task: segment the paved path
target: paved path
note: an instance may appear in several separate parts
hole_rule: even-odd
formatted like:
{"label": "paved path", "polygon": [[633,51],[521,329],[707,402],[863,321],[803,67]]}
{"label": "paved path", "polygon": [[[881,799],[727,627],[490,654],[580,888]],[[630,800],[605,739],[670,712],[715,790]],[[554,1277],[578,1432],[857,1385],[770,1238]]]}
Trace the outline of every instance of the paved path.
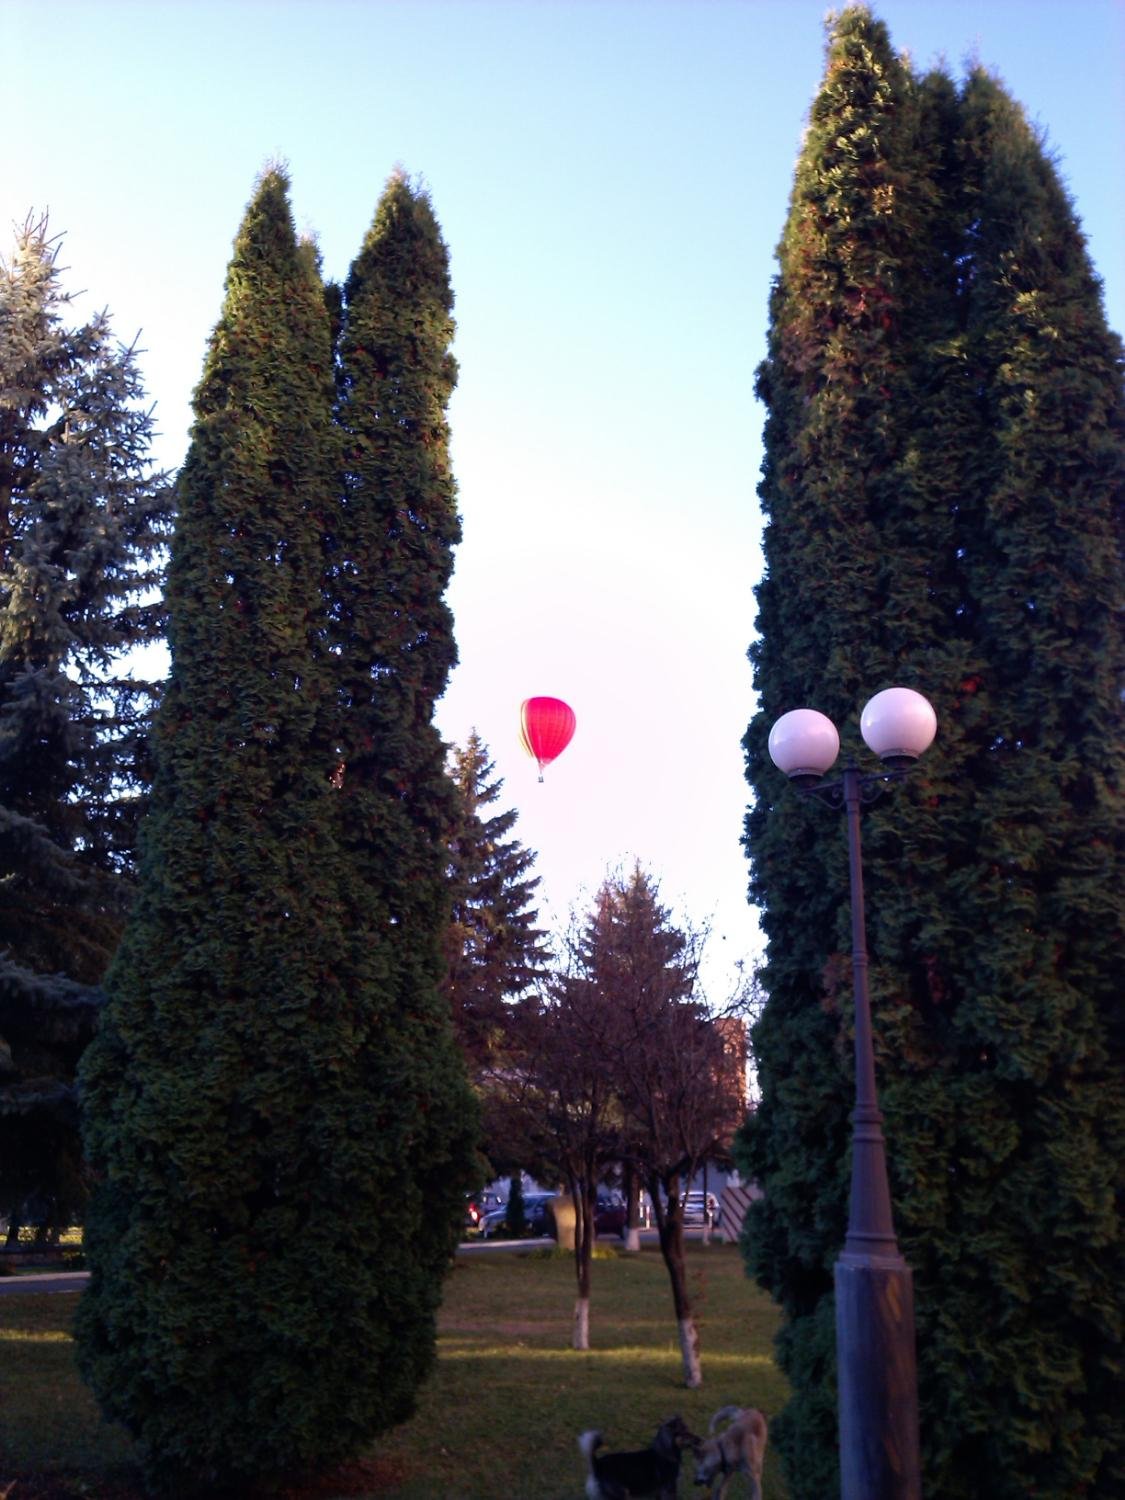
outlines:
{"label": "paved path", "polygon": [[[88,1271],[70,1272],[46,1272],[23,1275],[0,1277],[0,1297],[22,1293],[76,1293],[82,1290],[89,1278]],[[459,1244],[457,1254],[468,1255],[524,1251],[551,1247],[554,1241],[545,1236],[534,1239],[514,1240],[480,1239],[464,1241]],[[657,1237],[655,1230],[641,1230],[642,1244],[652,1245],[656,1243]],[[702,1230],[692,1226],[685,1228],[685,1239],[702,1239]],[[618,1236],[599,1236],[602,1242],[620,1247],[621,1242]]]}
{"label": "paved path", "polygon": [[0,1277],[0,1296],[22,1293],[34,1293],[77,1292],[83,1288],[89,1278],[89,1273],[84,1271],[75,1272],[49,1272]]}

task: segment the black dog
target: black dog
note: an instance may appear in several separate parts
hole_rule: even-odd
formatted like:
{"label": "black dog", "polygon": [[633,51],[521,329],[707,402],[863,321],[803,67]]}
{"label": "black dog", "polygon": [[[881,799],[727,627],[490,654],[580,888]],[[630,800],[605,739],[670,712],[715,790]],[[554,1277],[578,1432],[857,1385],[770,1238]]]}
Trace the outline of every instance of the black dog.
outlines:
{"label": "black dog", "polygon": [[683,1447],[691,1447],[699,1441],[677,1415],[662,1423],[651,1446],[645,1449],[597,1456],[596,1450],[604,1443],[601,1434],[595,1431],[586,1431],[578,1439],[579,1446],[589,1465],[586,1493],[588,1500],[632,1500],[652,1496],[659,1500],[675,1500]]}

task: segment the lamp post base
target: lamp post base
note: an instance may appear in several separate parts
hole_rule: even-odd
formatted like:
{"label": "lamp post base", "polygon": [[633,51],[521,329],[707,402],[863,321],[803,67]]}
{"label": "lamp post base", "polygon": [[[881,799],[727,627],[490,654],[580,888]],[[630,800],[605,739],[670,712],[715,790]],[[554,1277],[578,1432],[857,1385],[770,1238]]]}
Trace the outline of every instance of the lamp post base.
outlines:
{"label": "lamp post base", "polygon": [[901,1256],[846,1253],[835,1264],[835,1284],[842,1500],[921,1500],[912,1273]]}

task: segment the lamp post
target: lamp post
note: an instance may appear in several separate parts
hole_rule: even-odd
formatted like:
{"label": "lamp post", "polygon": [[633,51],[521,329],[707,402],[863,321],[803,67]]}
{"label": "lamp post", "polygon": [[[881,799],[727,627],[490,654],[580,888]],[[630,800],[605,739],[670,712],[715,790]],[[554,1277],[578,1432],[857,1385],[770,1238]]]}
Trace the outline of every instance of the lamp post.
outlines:
{"label": "lamp post", "polygon": [[855,1101],[848,1234],[835,1271],[841,1500],[921,1500],[912,1275],[898,1248],[893,1226],[881,1115],[877,1105],[868,978],[860,836],[861,804],[875,800],[888,782],[901,778],[935,738],[936,717],[928,700],[912,690],[894,687],[875,695],[862,710],[860,730],[866,743],[883,760],[884,770],[866,774],[849,762],[837,783],[822,780],[839,753],[839,735],[829,718],[810,709],[797,709],[776,720],[769,738],[769,753],[775,764],[803,790],[846,810],[848,834],[855,1011]]}

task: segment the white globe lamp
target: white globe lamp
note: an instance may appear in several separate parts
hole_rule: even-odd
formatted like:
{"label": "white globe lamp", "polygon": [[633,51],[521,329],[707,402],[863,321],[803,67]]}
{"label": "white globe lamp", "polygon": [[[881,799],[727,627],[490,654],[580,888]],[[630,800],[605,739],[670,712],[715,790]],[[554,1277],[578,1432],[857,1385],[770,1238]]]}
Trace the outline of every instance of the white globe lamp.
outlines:
{"label": "white globe lamp", "polygon": [[820,780],[835,761],[839,753],[839,735],[832,721],[818,711],[802,708],[787,712],[774,723],[769,736],[768,751],[775,765],[788,777],[799,784],[809,784]]}
{"label": "white globe lamp", "polygon": [[863,708],[860,721],[861,734],[868,747],[891,768],[900,768],[910,764],[925,752],[935,737],[937,725],[936,715],[931,703],[921,694],[908,688],[892,687],[873,696]]}

